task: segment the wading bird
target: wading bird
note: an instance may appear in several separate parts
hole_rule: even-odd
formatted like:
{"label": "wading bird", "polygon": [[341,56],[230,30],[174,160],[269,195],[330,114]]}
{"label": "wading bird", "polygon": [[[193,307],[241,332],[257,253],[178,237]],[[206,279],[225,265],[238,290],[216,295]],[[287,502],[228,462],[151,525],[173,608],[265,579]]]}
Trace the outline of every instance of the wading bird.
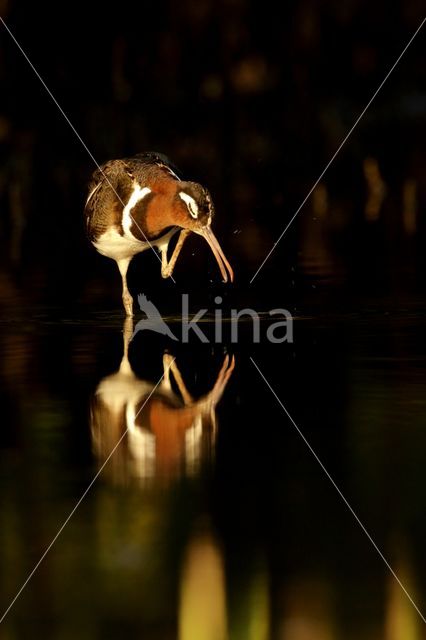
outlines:
{"label": "wading bird", "polygon": [[[133,318],[127,317],[124,324],[123,339],[123,356],[118,371],[100,380],[92,399],[90,417],[93,448],[102,468],[106,460],[111,457],[107,470],[115,483],[127,483],[133,478],[143,482],[156,477],[166,481],[182,473],[192,476],[201,470],[203,463],[214,458],[218,427],[217,423],[216,408],[232,375],[235,365],[235,359],[226,355],[212,388],[196,400],[189,393],[175,359],[169,354],[163,354],[163,376],[159,384],[138,377],[133,371],[129,358],[129,345],[133,332]],[[172,385],[173,378],[176,384],[177,390]],[[118,443],[117,451],[111,455]]]}
{"label": "wading bird", "polygon": [[[164,278],[171,276],[178,256],[187,236],[192,232],[202,236],[208,243],[218,263],[224,282],[233,281],[233,271],[211,229],[211,223],[214,212],[212,200],[208,190],[198,183],[182,181],[166,157],[157,153],[142,153],[130,158],[112,160],[105,163],[93,173],[85,208],[85,213],[88,237],[99,253],[116,260],[122,279],[122,296],[126,315],[133,315],[133,300],[127,286],[127,270],[133,256],[149,248],[157,248],[161,254],[161,273]],[[179,237],[172,255],[168,260],[168,246],[171,239],[179,230]]]}

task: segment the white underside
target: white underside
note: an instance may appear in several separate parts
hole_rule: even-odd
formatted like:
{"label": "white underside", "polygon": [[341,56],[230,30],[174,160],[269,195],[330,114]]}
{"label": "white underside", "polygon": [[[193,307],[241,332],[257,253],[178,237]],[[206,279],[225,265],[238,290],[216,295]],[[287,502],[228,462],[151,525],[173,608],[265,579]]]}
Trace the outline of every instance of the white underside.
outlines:
{"label": "white underside", "polygon": [[[156,247],[161,251],[167,250],[168,244],[171,238],[177,231],[178,227],[173,228],[170,232],[158,239],[152,242],[139,240],[132,234],[131,229],[132,225],[137,224],[133,218],[131,213],[136,204],[145,198],[152,191],[147,187],[142,187],[135,181],[133,185],[133,190],[128,202],[123,210],[122,219],[122,223],[123,235],[120,234],[116,227],[112,227],[99,237],[97,241],[93,243],[98,252],[119,262],[128,261],[135,255],[146,250],[146,249]],[[89,200],[97,188],[96,186],[89,196]]]}
{"label": "white underside", "polygon": [[149,248],[149,244],[144,242],[121,235],[114,226],[99,237],[97,241],[93,243],[98,252],[117,261],[130,258],[139,253]]}
{"label": "white underside", "polygon": [[152,243],[137,240],[136,238],[129,237],[129,235],[123,236],[122,237],[115,227],[109,229],[99,237],[97,241],[93,243],[98,252],[103,255],[118,261],[131,259],[133,256],[150,248],[155,247],[161,251],[167,249],[168,244],[172,236],[178,231],[178,227],[174,228],[164,236],[151,242]]}

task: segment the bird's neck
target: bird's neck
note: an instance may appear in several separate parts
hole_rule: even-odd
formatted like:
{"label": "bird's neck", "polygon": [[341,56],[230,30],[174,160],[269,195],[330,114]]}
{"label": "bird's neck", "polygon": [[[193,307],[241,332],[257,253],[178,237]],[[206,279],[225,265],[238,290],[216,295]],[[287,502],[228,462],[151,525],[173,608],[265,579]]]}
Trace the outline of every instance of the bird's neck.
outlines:
{"label": "bird's neck", "polygon": [[157,194],[151,201],[146,213],[146,225],[149,235],[156,236],[166,229],[173,226],[180,226],[184,228],[186,219],[186,212],[182,204],[174,198],[170,198],[170,194],[165,195],[161,194]]}

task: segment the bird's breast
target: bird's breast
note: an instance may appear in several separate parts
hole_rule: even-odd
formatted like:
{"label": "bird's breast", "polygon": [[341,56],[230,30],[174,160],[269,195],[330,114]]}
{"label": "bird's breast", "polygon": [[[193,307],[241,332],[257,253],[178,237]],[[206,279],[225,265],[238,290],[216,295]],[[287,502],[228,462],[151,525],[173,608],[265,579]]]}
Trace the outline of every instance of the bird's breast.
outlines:
{"label": "bird's breast", "polygon": [[86,207],[89,237],[98,252],[117,261],[131,258],[136,254],[154,246],[161,250],[166,248],[171,238],[179,228],[174,226],[170,214],[169,194],[156,192],[149,187],[134,180],[132,184],[127,185],[127,189],[122,188],[119,195],[103,185],[99,189],[97,185],[91,189]]}
{"label": "bird's breast", "polygon": [[111,227],[98,237],[92,241],[94,246],[98,252],[117,261],[124,259],[130,258],[139,253],[149,248],[150,244],[146,241],[142,241],[122,235],[118,229],[114,227]]}

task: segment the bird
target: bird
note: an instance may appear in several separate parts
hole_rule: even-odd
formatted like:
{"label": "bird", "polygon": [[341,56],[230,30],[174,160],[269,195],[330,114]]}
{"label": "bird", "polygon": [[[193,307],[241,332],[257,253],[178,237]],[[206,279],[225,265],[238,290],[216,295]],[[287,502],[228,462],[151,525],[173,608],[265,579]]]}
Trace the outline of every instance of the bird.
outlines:
{"label": "bird", "polygon": [[[122,280],[122,299],[126,315],[133,316],[133,300],[127,285],[127,273],[130,262],[135,255],[148,249],[158,249],[161,255],[161,273],[164,278],[172,276],[175,264],[186,238],[191,232],[200,235],[207,241],[218,263],[224,282],[233,281],[234,275],[233,270],[211,228],[214,211],[212,198],[208,190],[199,183],[181,180],[176,169],[166,156],[157,152],[144,152],[128,158],[110,160],[99,166],[92,175],[84,210],[88,238],[99,253],[116,261]],[[179,236],[172,255],[168,260],[168,248],[171,238],[179,231]]]}
{"label": "bird", "polygon": [[154,304],[148,300],[146,296],[142,294],[138,294],[138,301],[140,309],[145,313],[146,319],[139,320],[134,329],[131,339],[132,340],[139,331],[148,330],[164,335],[176,341],[178,337],[176,337],[163,319],[160,313]]}
{"label": "bird", "polygon": [[[204,463],[213,457],[218,433],[216,408],[224,393],[236,365],[234,356],[226,355],[216,376],[213,386],[201,397],[195,398],[189,393],[175,358],[172,354],[164,352],[162,357],[163,373],[160,382],[155,383],[136,374],[129,359],[129,349],[133,332],[133,318],[128,316],[124,319],[122,360],[116,372],[101,379],[92,397],[90,408],[90,423],[93,448],[101,469],[105,466],[105,462],[111,458],[107,471],[114,483],[127,482],[133,478],[143,483],[154,478],[166,481],[179,475],[183,469],[188,476],[197,475]],[[117,449],[112,457],[110,453]]]}

